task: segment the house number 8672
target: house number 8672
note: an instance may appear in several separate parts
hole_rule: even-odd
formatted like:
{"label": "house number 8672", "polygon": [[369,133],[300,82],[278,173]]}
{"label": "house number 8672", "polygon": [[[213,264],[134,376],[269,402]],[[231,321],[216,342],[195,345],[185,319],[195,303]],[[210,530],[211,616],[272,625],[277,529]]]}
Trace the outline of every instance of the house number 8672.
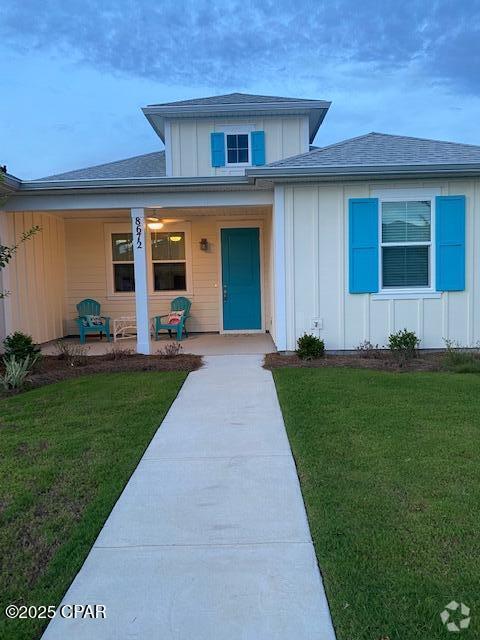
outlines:
{"label": "house number 8672", "polygon": [[140,217],[136,217],[135,220],[136,229],[135,227],[136,241],[136,245],[137,249],[142,249],[142,234],[143,230]]}

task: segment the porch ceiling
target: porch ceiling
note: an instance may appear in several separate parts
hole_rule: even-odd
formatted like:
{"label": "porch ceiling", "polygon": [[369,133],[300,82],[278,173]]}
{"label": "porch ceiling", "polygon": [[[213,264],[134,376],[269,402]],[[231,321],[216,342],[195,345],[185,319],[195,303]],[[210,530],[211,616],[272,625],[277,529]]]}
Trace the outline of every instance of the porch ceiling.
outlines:
{"label": "porch ceiling", "polygon": [[[146,215],[151,215],[163,219],[179,219],[186,220],[197,217],[206,216],[217,216],[221,217],[238,216],[244,216],[247,214],[256,214],[262,216],[269,215],[272,210],[272,205],[246,205],[242,206],[214,206],[192,207],[145,207]],[[56,216],[66,219],[73,218],[93,218],[97,217],[117,219],[122,218],[130,220],[130,208],[114,209],[96,209],[75,209],[53,212]],[[36,211],[36,213],[46,213],[51,214],[51,211]]]}

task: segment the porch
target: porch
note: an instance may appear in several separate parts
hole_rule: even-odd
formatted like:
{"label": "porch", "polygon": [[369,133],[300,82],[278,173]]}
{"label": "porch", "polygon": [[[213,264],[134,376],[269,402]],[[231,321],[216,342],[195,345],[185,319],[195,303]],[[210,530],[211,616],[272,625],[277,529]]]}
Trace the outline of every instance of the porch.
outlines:
{"label": "porch", "polygon": [[[150,340],[150,318],[168,313],[172,300],[178,296],[186,296],[192,303],[187,329],[191,337],[182,343],[184,352],[199,354],[262,353],[274,350],[274,333],[272,204],[250,204],[250,193],[243,204],[177,207],[171,206],[116,209],[74,209],[7,212],[2,219],[1,237],[5,244],[13,244],[23,232],[37,224],[42,229],[33,239],[21,245],[15,259],[3,273],[2,288],[12,292],[2,304],[5,335],[16,330],[30,334],[49,353],[53,348],[52,341],[68,336],[78,341],[77,305],[82,299],[91,298],[101,303],[101,315],[114,319],[134,316],[137,328],[136,339],[120,341],[121,346],[146,354],[156,352],[163,342]],[[256,291],[243,286],[238,288],[235,311],[228,310],[225,303],[233,298],[233,292],[226,286],[225,273],[232,265],[237,269],[246,262],[245,280],[255,280]],[[225,238],[234,230],[253,231],[251,239],[231,249],[229,257],[225,252]],[[108,343],[92,336],[88,341],[90,355],[102,353]],[[259,312],[246,319],[244,311],[256,304]],[[259,274],[253,276],[256,261]],[[228,333],[253,335],[237,337]]]}

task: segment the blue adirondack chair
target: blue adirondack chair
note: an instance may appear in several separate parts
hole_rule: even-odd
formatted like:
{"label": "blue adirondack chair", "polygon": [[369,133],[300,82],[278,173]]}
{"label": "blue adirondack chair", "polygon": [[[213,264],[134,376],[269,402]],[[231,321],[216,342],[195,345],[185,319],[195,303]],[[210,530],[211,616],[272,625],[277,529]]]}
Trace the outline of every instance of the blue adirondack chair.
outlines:
{"label": "blue adirondack chair", "polygon": [[76,320],[79,330],[81,344],[85,344],[86,340],[86,335],[90,333],[100,333],[100,339],[102,339],[102,334],[105,333],[108,341],[110,341],[110,318],[108,317],[100,316],[101,306],[98,302],[92,299],[85,299],[76,305],[78,316]]}
{"label": "blue adirondack chair", "polygon": [[190,300],[184,297],[178,297],[171,301],[171,311],[179,311],[183,309],[184,313],[178,324],[174,325],[166,323],[166,319],[168,318],[168,314],[154,317],[154,322],[155,340],[159,340],[159,331],[163,330],[167,330],[171,338],[173,330],[176,332],[176,340],[181,342],[184,332],[186,337],[189,337],[186,328],[186,321],[190,314],[191,302]]}

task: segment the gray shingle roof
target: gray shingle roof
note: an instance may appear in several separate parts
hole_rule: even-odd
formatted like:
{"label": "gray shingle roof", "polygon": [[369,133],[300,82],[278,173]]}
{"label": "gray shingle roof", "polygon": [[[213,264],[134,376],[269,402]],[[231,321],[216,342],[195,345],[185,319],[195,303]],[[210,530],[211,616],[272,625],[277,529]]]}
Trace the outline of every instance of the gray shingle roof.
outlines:
{"label": "gray shingle roof", "polygon": [[192,99],[180,101],[156,104],[148,105],[151,106],[169,106],[220,105],[249,104],[272,104],[290,102],[311,102],[311,100],[300,98],[257,95],[240,93],[233,93],[223,95]]}
{"label": "gray shingle roof", "polygon": [[268,167],[307,168],[365,166],[420,165],[441,164],[459,164],[480,163],[480,146],[379,133],[373,132],[365,135],[349,139],[299,155],[269,164]]}
{"label": "gray shingle roof", "polygon": [[165,151],[160,151],[133,157],[109,163],[94,166],[45,177],[38,181],[57,180],[92,179],[125,178],[162,177],[166,176],[165,163]]}

